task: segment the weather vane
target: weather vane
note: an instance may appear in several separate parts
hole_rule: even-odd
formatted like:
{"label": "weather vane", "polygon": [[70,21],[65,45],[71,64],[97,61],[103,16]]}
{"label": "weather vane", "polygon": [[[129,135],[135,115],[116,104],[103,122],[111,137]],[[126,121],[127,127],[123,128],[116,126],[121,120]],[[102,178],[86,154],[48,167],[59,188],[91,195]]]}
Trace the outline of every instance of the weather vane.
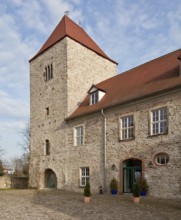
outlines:
{"label": "weather vane", "polygon": [[64,15],[68,16],[69,15],[69,11],[65,11],[64,14]]}

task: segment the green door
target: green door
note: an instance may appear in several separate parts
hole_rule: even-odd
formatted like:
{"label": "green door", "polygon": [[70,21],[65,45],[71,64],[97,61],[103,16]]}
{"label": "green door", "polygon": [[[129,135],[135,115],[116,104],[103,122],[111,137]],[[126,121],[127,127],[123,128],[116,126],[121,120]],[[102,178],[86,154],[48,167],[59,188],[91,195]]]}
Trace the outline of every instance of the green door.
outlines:
{"label": "green door", "polygon": [[46,169],[45,176],[45,186],[48,188],[57,188],[57,178],[54,172],[50,169],[48,169],[47,171]]}
{"label": "green door", "polygon": [[141,167],[139,166],[137,167],[127,167],[123,168],[123,192],[126,193],[133,193],[134,185],[136,181],[136,179],[141,177]]}

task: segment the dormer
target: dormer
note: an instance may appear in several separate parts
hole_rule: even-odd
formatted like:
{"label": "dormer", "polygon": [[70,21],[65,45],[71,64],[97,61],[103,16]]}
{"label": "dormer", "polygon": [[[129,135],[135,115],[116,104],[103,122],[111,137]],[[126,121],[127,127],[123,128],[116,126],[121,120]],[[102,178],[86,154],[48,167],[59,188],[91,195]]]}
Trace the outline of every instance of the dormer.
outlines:
{"label": "dormer", "polygon": [[105,91],[104,91],[100,89],[94,85],[92,85],[92,86],[88,92],[90,98],[89,101],[90,105],[94,105],[100,101],[103,97],[105,95]]}

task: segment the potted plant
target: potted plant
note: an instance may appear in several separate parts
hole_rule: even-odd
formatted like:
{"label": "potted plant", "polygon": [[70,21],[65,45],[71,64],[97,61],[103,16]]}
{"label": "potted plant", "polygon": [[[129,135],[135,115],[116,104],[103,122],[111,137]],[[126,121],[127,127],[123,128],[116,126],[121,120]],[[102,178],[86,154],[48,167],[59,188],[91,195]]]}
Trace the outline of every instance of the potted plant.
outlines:
{"label": "potted plant", "polygon": [[140,195],[142,196],[146,196],[148,192],[149,187],[146,179],[144,178],[142,179],[140,179],[140,189],[141,187],[140,191],[141,189]]}
{"label": "potted plant", "polygon": [[113,178],[110,183],[110,187],[111,193],[112,195],[116,195],[118,192],[118,181],[114,178]]}
{"label": "potted plant", "polygon": [[140,199],[140,190],[141,192],[140,187],[140,183],[138,182],[136,182],[134,186],[133,193],[133,200],[135,203],[139,203]]}
{"label": "potted plant", "polygon": [[84,188],[84,203],[89,203],[90,201],[91,193],[90,184],[91,183],[87,182]]}

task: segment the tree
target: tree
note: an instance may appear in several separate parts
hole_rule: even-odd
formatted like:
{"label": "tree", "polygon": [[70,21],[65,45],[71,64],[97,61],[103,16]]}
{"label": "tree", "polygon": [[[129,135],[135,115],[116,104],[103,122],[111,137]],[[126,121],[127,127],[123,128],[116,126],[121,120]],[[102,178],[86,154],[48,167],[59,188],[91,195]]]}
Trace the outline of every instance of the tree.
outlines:
{"label": "tree", "polygon": [[29,155],[30,149],[30,125],[29,121],[24,125],[26,126],[22,129],[20,133],[21,133],[21,140],[19,144],[22,148],[24,152],[24,153],[28,153]]}
{"label": "tree", "polygon": [[30,125],[28,121],[25,125],[25,127],[19,132],[21,136],[21,139],[18,144],[21,147],[23,151],[22,155],[17,157],[17,156],[14,157],[10,159],[10,164],[12,169],[13,168],[15,172],[16,177],[17,176],[21,176],[24,175],[28,176],[29,172],[29,163],[30,145]]}

